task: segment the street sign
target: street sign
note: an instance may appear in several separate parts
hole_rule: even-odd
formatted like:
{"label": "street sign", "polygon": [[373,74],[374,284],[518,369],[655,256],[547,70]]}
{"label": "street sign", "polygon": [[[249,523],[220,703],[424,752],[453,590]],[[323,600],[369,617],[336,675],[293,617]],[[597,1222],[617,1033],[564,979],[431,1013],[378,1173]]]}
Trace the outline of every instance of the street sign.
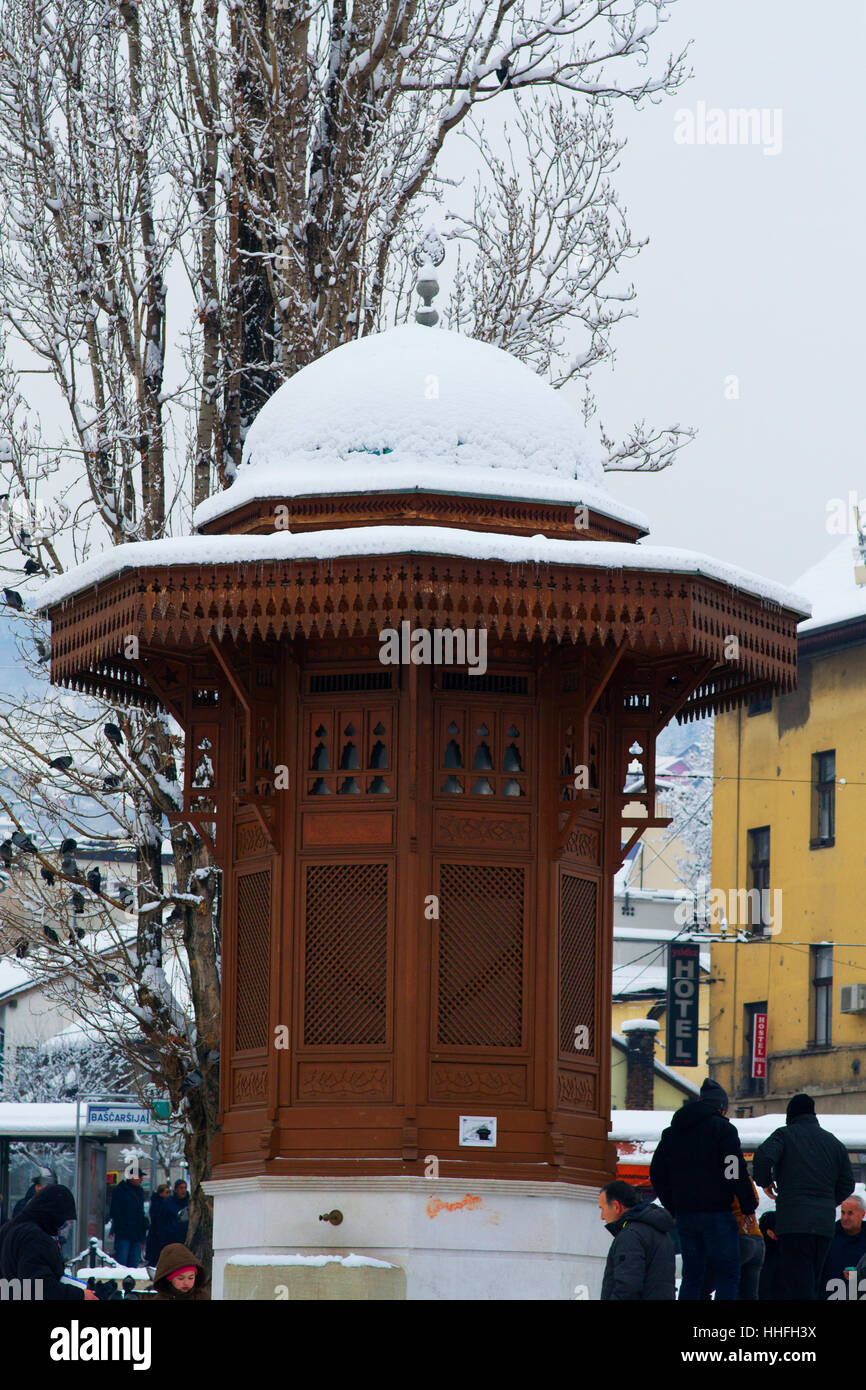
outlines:
{"label": "street sign", "polygon": [[95,1127],[108,1129],[131,1128],[137,1129],[152,1122],[152,1113],[148,1107],[118,1103],[88,1103],[86,1125],[91,1128]]}
{"label": "street sign", "polygon": [[767,1034],[767,1013],[756,1013],[753,1018],[752,1059],[751,1074],[752,1078],[761,1079],[766,1078]]}
{"label": "street sign", "polygon": [[676,1066],[698,1066],[700,949],[698,945],[672,943],[669,947],[666,1047],[666,1064]]}

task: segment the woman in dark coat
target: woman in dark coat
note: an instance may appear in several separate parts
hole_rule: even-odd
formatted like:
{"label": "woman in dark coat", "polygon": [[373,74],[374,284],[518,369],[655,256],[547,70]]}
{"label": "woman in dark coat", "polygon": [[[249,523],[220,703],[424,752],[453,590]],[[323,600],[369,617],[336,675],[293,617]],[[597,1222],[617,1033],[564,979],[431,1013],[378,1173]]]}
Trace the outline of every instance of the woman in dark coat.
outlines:
{"label": "woman in dark coat", "polygon": [[150,1266],[155,1266],[165,1245],[170,1242],[173,1231],[173,1218],[167,1207],[167,1202],[170,1192],[170,1188],[167,1182],[159,1185],[151,1197],[149,1208],[149,1228],[146,1245],[146,1263]]}
{"label": "woman in dark coat", "polygon": [[42,1299],[46,1301],[76,1301],[95,1299],[95,1294],[61,1282],[65,1268],[60,1241],[76,1215],[75,1201],[70,1190],[63,1185],[53,1184],[42,1189],[0,1232],[0,1278],[40,1280],[42,1284]]}
{"label": "woman in dark coat", "polygon": [[157,1291],[155,1301],[209,1301],[211,1296],[203,1265],[184,1244],[175,1243],[163,1247],[154,1276],[154,1286]]}

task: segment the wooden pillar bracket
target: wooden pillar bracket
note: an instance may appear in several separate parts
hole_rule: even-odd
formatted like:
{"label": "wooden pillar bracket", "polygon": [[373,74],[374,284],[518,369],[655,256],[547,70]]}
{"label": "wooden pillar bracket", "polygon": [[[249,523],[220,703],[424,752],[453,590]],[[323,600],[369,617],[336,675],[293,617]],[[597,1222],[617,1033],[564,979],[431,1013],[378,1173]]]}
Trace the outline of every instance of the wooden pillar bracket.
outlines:
{"label": "wooden pillar bracket", "polygon": [[245,718],[246,740],[244,779],[247,787],[252,788],[255,782],[254,771],[253,725],[251,699],[240,679],[230,666],[221,650],[221,646],[211,635],[208,639],[208,645],[224,674],[243,709]]}
{"label": "wooden pillar bracket", "polygon": [[177,699],[169,694],[148,664],[139,657],[130,661],[172,715],[180,726],[184,727],[185,720],[182,705],[178,703]]}
{"label": "wooden pillar bracket", "polygon": [[[581,719],[581,735],[579,764],[586,765],[589,746],[589,721],[593,711],[609,683],[628,645],[628,636],[624,636],[613,652],[587,697]],[[578,816],[584,808],[582,797],[589,803],[591,798],[599,799],[600,793],[595,789],[581,789],[572,806],[566,824],[557,840],[557,853],[564,849]]]}
{"label": "wooden pillar bracket", "polygon": [[263,806],[271,804],[272,799],[260,797],[254,794],[239,793],[234,797],[237,805],[251,805],[258,822],[275,852],[279,854],[279,844],[275,826],[269,818],[265,816]]}
{"label": "wooden pillar bracket", "polygon": [[216,815],[204,817],[186,811],[165,813],[169,824],[184,823],[189,824],[204,841],[208,846],[212,854],[216,857],[216,852],[214,839],[209,831],[205,830],[202,824],[202,820],[216,820]]}
{"label": "wooden pillar bracket", "polygon": [[645,818],[639,817],[622,817],[620,823],[622,828],[635,827],[628,841],[621,849],[620,864],[624,863],[629,853],[646,829],[653,828],[667,828],[673,821],[672,817],[649,816]]}

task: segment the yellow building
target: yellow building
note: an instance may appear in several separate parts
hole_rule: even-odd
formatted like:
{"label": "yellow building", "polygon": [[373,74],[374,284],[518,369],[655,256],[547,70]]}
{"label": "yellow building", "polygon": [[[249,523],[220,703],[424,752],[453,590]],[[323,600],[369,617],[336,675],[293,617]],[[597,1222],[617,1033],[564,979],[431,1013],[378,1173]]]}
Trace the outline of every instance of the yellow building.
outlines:
{"label": "yellow building", "polygon": [[[732,1113],[757,1115],[783,1109],[789,1096],[804,1090],[816,1098],[819,1113],[853,1113],[866,1111],[866,662],[866,588],[856,583],[854,545],[848,538],[792,587],[813,602],[813,618],[800,626],[798,691],[720,716],[716,721],[712,874],[713,904],[724,909],[729,932],[752,930],[749,942],[712,945],[710,996],[710,1073],[730,1092]],[[753,1075],[752,1048],[757,1016],[766,1015],[766,1076]]]}

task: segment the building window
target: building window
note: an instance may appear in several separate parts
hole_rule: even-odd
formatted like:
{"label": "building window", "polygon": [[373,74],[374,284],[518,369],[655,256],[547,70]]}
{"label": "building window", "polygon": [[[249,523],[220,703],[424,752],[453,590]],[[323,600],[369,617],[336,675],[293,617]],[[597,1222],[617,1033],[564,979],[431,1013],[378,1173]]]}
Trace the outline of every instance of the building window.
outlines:
{"label": "building window", "polygon": [[[770,827],[762,827],[748,830],[748,868],[749,910],[750,922],[742,925],[748,925],[755,932],[768,930],[770,924]],[[751,896],[756,889],[757,897]]]}
{"label": "building window", "polygon": [[750,701],[748,707],[748,718],[772,711],[772,697],[769,695],[762,695]]}
{"label": "building window", "polygon": [[830,1047],[832,1039],[833,945],[819,945],[810,947],[813,1012],[813,1032],[812,1045],[818,1047]]}
{"label": "building window", "polygon": [[810,848],[833,846],[835,838],[835,785],[836,779],[835,750],[815,753],[812,758],[812,787]]}
{"label": "building window", "polygon": [[[743,1036],[744,1046],[743,1069],[743,1082],[740,1093],[744,1096],[759,1097],[766,1093],[766,1077],[756,1077],[752,1075],[752,1066],[756,1015],[767,1015],[767,1001],[746,1003]],[[764,1070],[766,1074],[766,1062]]]}

